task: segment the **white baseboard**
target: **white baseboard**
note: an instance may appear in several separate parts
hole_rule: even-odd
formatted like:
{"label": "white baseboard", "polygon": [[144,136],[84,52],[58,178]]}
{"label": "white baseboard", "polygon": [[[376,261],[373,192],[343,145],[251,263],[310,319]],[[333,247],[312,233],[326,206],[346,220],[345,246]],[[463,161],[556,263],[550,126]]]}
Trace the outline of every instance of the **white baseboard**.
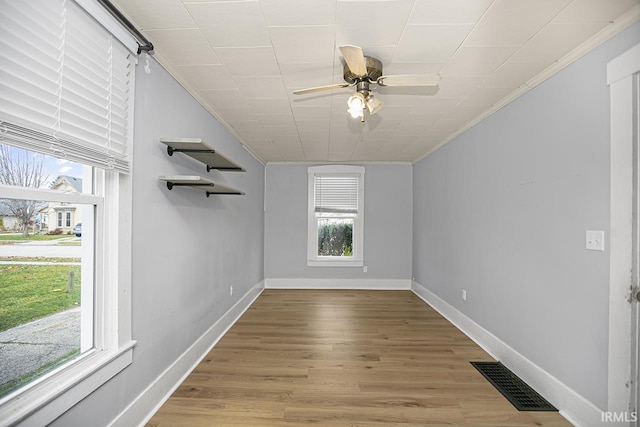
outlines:
{"label": "white baseboard", "polygon": [[124,410],[108,425],[113,427],[143,426],[164,403],[231,327],[252,304],[264,289],[264,282],[259,282],[233,306],[192,345],[171,365],[157,378]]}
{"label": "white baseboard", "polygon": [[356,290],[411,290],[411,279],[324,279],[302,278],[269,278],[265,280],[265,288],[272,289],[333,289]]}
{"label": "white baseboard", "polygon": [[491,355],[506,366],[554,405],[566,419],[576,426],[602,426],[606,424],[602,422],[602,411],[590,402],[550,374],[513,349],[507,344],[475,322],[419,283],[412,281],[411,288],[413,292]]}

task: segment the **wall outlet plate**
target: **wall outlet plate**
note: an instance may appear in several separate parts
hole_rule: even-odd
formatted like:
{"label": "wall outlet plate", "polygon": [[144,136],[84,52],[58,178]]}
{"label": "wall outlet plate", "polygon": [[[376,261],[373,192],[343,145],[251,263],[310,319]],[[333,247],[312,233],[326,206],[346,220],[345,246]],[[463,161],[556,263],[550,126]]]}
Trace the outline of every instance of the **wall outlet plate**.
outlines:
{"label": "wall outlet plate", "polygon": [[600,251],[604,251],[604,231],[594,231],[586,230],[586,249],[589,250]]}

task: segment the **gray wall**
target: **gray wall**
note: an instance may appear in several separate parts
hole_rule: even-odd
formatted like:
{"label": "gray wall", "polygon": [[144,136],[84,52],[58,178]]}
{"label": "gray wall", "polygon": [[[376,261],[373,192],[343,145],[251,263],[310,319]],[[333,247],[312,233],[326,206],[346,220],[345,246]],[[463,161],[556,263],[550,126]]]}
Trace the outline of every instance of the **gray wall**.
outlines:
{"label": "gray wall", "polygon": [[[494,114],[414,166],[414,208],[413,271],[417,281],[600,408],[607,406],[608,311],[608,253],[585,250],[585,230],[604,230],[607,242],[609,220],[609,92],[606,80],[606,63],[640,41],[640,24],[636,24]],[[467,301],[461,300],[462,288],[467,290]]]}
{"label": "gray wall", "polygon": [[[142,57],[136,77],[135,139],[134,148],[133,197],[132,313],[133,337],[138,343],[134,350],[133,364],[53,423],[60,426],[106,425],[153,381],[252,287],[263,280],[264,168],[163,69],[152,59],[150,74],[144,73]],[[206,171],[205,166],[182,154],[167,157],[165,146],[158,141],[160,137],[201,137],[247,169],[246,173]],[[178,187],[169,192],[165,185],[157,180],[158,176],[173,174],[200,175],[222,183],[227,183],[246,192],[246,196],[212,196],[207,199],[202,191]],[[233,297],[229,296],[229,284],[234,286]]]}
{"label": "gray wall", "polygon": [[363,273],[362,267],[307,267],[307,175],[308,165],[288,165],[268,164],[266,170],[265,257],[265,278],[390,279],[411,279],[412,169],[410,164],[365,164],[365,185],[364,252],[364,263],[368,268],[368,273]]}

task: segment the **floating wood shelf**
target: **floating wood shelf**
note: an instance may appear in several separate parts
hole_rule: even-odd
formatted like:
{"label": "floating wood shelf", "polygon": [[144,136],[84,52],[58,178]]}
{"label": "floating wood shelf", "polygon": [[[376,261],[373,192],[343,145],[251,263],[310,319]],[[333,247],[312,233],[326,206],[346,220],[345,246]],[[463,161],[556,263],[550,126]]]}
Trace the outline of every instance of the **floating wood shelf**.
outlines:
{"label": "floating wood shelf", "polygon": [[158,179],[167,183],[167,187],[170,191],[175,187],[180,186],[187,187],[191,187],[205,192],[207,197],[211,195],[244,195],[245,193],[233,188],[216,183],[199,176],[177,175],[173,176],[159,176]]}
{"label": "floating wood shelf", "polygon": [[175,152],[181,152],[205,164],[208,172],[212,169],[223,171],[232,171],[245,172],[246,170],[236,163],[218,152],[214,148],[210,146],[201,139],[197,138],[163,138],[159,141],[167,145],[167,152],[170,157]]}

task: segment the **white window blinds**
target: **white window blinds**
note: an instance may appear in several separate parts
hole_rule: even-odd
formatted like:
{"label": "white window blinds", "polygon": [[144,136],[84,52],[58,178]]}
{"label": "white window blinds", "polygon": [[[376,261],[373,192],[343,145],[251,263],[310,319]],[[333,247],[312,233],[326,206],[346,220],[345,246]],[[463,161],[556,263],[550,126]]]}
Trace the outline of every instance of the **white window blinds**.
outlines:
{"label": "white window blinds", "polygon": [[130,172],[129,156],[132,124],[134,58],[130,52],[74,3],[67,0],[36,0],[22,1],[0,0],[0,142],[46,154],[108,169]]}
{"label": "white window blinds", "polygon": [[360,176],[356,174],[315,174],[314,179],[315,207],[315,212],[344,213],[358,213],[358,184]]}

